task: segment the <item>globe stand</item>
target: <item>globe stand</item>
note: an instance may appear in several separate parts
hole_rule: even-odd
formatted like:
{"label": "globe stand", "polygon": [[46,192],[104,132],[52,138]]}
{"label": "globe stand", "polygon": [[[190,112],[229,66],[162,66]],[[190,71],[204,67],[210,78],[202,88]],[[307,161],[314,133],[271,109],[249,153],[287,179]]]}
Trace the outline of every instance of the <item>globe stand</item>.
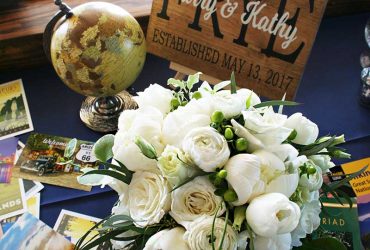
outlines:
{"label": "globe stand", "polygon": [[118,128],[118,120],[119,116],[124,110],[137,108],[137,104],[132,98],[130,94],[126,91],[123,91],[114,96],[100,97],[87,97],[82,104],[80,112],[80,117],[82,121],[86,126],[95,131],[104,133],[116,131]]}

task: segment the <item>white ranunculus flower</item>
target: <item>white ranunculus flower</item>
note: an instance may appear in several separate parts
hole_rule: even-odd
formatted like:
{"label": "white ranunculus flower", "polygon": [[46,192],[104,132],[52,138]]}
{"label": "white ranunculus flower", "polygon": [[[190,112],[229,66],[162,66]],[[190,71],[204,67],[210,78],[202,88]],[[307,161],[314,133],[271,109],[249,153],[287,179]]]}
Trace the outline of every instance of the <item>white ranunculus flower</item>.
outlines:
{"label": "white ranunculus flower", "polygon": [[260,175],[261,171],[260,166],[260,160],[257,156],[250,154],[237,154],[229,159],[224,168],[227,172],[227,176],[226,179],[228,183],[235,191],[238,197],[238,200],[232,203],[235,206],[239,206],[245,204],[250,198],[253,192],[253,188],[260,179]]}
{"label": "white ranunculus flower", "polygon": [[266,193],[274,193],[274,192],[283,194],[288,198],[295,192],[298,186],[299,179],[299,175],[297,171],[296,173],[289,174],[285,174],[281,175],[274,179],[270,182],[268,184],[266,187]]}
{"label": "white ranunculus flower", "polygon": [[289,117],[285,123],[285,127],[291,128],[296,130],[297,134],[296,138],[292,141],[295,143],[303,145],[307,145],[313,143],[317,139],[319,132],[318,126],[300,113],[295,113]]}
{"label": "white ranunculus flower", "polygon": [[[184,236],[184,238],[188,243],[191,249],[198,250],[212,250],[212,245],[210,239],[212,232],[212,226],[214,218],[210,216],[204,216],[200,217],[190,224]],[[227,225],[226,230],[224,241],[221,249],[226,250],[237,250],[237,236],[235,232],[230,225]],[[215,242],[214,242],[216,249],[219,249],[221,242],[222,236],[224,232],[225,221],[221,218],[216,218],[214,225],[214,230]]]}
{"label": "white ranunculus flower", "polygon": [[161,111],[164,115],[170,112],[171,108],[171,100],[173,99],[173,95],[171,90],[165,88],[157,84],[151,84],[150,86],[146,88],[143,92],[137,92],[137,96],[133,96],[134,100],[138,103],[139,108],[147,107],[149,106],[154,107]]}
{"label": "white ranunculus flower", "polygon": [[268,183],[275,178],[280,175],[285,171],[285,166],[281,159],[279,158],[274,154],[265,150],[257,150],[252,154],[257,156],[260,160],[261,164],[261,179],[267,183]]}
{"label": "white ranunculus flower", "polygon": [[141,227],[145,227],[159,222],[165,214],[169,211],[171,202],[170,193],[170,187],[168,183],[162,175],[157,174],[150,172],[144,172],[139,171],[134,173],[130,184],[128,189],[129,197],[129,207],[130,215],[135,222],[135,224]]}
{"label": "white ranunculus flower", "polygon": [[219,209],[218,215],[222,215],[225,211],[225,205],[222,198],[220,196],[216,196],[214,193],[216,189],[212,183],[208,179],[208,177],[202,176],[204,177],[199,177],[175,190],[172,193],[172,201],[170,214],[176,221],[178,223],[186,227],[191,222],[203,215],[214,216],[216,213],[221,203],[223,208]]}
{"label": "white ranunculus flower", "polygon": [[273,153],[277,156],[284,162],[293,160],[297,158],[299,154],[298,150],[296,148],[289,144],[281,144],[279,145],[275,145],[266,147],[266,150]]}
{"label": "white ranunculus flower", "polygon": [[232,125],[236,135],[242,138],[244,138],[248,141],[248,145],[247,152],[251,153],[257,150],[262,149],[265,147],[261,141],[249,132],[246,128],[241,125],[236,121],[233,119],[232,118],[231,123]]}
{"label": "white ranunculus flower", "polygon": [[254,249],[257,250],[289,250],[291,249],[291,245],[292,239],[290,233],[285,233],[287,234],[281,234],[275,235],[271,237],[265,237],[259,236],[257,235],[254,240]]}
{"label": "white ranunculus flower", "polygon": [[231,94],[230,90],[221,90],[213,95],[211,99],[213,103],[215,111],[216,110],[221,111],[224,115],[225,118],[228,119],[233,117],[239,115],[244,108],[245,106],[245,101],[242,100],[239,95],[235,94]]}
{"label": "white ranunculus flower", "polygon": [[167,145],[164,151],[158,159],[158,166],[161,171],[162,175],[167,179],[170,184],[174,187],[180,184],[187,179],[196,175],[199,170],[195,167],[191,166],[194,164],[190,160],[184,153],[183,151],[171,145]]}
{"label": "white ranunculus flower", "polygon": [[[144,171],[155,170],[157,167],[157,162],[144,156],[137,145],[135,143],[135,139],[138,135],[153,145],[158,155],[165,149],[161,139],[162,120],[162,116],[158,110],[154,108],[146,108],[138,111],[131,118],[126,120],[122,119],[119,126],[121,127],[115,136],[113,149],[113,158],[123,163],[129,170],[134,171],[142,170]],[[127,121],[127,124],[123,123]]]}
{"label": "white ranunculus flower", "polygon": [[200,128],[196,128],[190,131],[186,136],[183,141],[182,147],[185,153],[188,154],[194,163],[205,172],[213,172],[218,168],[223,167],[229,158],[230,152],[226,139],[214,129],[210,127],[204,127]]}
{"label": "white ranunculus flower", "polygon": [[144,248],[144,250],[172,250],[176,247],[176,250],[190,250],[190,249],[187,243],[183,238],[185,231],[185,229],[181,227],[177,227],[170,229],[166,229],[159,232],[150,237],[146,244]]}
{"label": "white ranunculus flower", "polygon": [[249,97],[251,97],[250,106],[252,107],[257,104],[261,103],[261,101],[257,94],[256,94],[251,90],[243,88],[236,91],[238,92],[236,93],[241,101],[242,101],[243,105],[243,110],[247,109],[246,108],[246,103]]}
{"label": "white ranunculus flower", "polygon": [[308,176],[306,175],[308,174],[302,174],[299,181],[299,185],[303,187],[306,187],[310,192],[318,190],[322,187],[323,181],[322,172],[321,168],[312,163],[308,165],[315,167],[316,171],[317,172]]}
{"label": "white ranunculus flower", "polygon": [[301,217],[298,225],[294,231],[292,231],[293,246],[301,246],[302,244],[300,241],[301,238],[305,238],[306,234],[310,234],[320,226],[320,220],[321,206],[320,202],[316,199],[304,204],[301,213]]}
{"label": "white ranunculus flower", "polygon": [[298,171],[299,167],[304,165],[308,160],[306,156],[305,155],[301,155],[294,159],[289,161],[285,162],[286,169],[291,173]]}
{"label": "white ranunculus flower", "polygon": [[279,114],[274,112],[272,108],[267,108],[262,116],[261,110],[252,110],[243,111],[243,116],[245,120],[245,127],[256,137],[265,145],[279,145],[288,138],[293,130],[283,126],[287,119],[286,115]]}
{"label": "white ranunculus flower", "polygon": [[163,122],[162,134],[164,143],[172,145],[181,148],[182,142],[184,138],[188,132],[195,128],[204,127],[208,127],[211,122],[211,116],[213,112],[212,103],[206,98],[202,98],[198,100],[192,99],[185,107],[180,107],[176,110],[168,114],[165,118]]}
{"label": "white ranunculus flower", "polygon": [[257,235],[265,237],[272,237],[278,234],[282,234],[289,233],[295,229],[298,224],[300,217],[300,209],[296,203],[290,201],[285,195],[278,193],[267,193],[269,194],[264,194],[253,199],[249,205],[246,211],[246,218],[248,223],[252,229]]}
{"label": "white ranunculus flower", "polygon": [[[313,155],[308,157],[315,165],[319,166],[322,170],[322,172],[328,172],[330,168],[334,167],[336,165],[331,161],[331,157],[328,155]],[[324,149],[323,151],[320,152],[324,152]],[[325,151],[327,151],[326,149]]]}

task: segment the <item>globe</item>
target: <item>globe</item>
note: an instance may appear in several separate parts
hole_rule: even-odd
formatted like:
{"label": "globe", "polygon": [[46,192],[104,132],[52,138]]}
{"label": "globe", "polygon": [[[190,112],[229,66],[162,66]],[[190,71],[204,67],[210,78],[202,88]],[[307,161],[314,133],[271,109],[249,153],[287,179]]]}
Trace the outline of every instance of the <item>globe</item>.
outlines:
{"label": "globe", "polygon": [[145,61],[146,53],[146,46],[144,33],[135,18],[126,11],[118,6],[109,3],[99,2],[92,2],[80,5],[72,9],[72,16],[61,21],[56,28],[52,36],[50,48],[52,63],[58,75],[67,86],[76,92],[86,96],[102,97],[114,95],[129,87],[136,79],[142,70]]}

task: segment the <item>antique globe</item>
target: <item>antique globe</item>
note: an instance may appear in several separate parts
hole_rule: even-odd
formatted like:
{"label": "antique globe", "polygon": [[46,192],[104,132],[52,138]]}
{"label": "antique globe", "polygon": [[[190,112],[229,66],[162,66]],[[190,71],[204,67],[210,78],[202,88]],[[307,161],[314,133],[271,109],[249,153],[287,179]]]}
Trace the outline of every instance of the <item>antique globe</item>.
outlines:
{"label": "antique globe", "polygon": [[146,46],[144,34],[139,24],[132,15],[120,7],[109,3],[101,2],[91,2],[83,4],[71,9],[59,0],[54,2],[62,9],[50,22],[47,26],[44,35],[44,46],[47,54],[50,54],[50,58],[57,74],[67,87],[78,93],[88,96],[82,105],[80,115],[83,122],[89,127],[96,131],[107,132],[116,130],[118,117],[122,110],[129,108],[135,108],[135,103],[125,90],[134,82],[142,70],[146,55]]}

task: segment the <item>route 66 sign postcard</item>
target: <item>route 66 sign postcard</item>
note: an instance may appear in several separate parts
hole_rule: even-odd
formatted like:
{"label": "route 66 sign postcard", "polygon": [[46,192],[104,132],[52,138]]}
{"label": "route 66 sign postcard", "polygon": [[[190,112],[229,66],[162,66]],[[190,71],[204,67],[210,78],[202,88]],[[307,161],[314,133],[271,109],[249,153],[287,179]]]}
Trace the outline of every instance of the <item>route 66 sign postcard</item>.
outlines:
{"label": "route 66 sign postcard", "polygon": [[33,131],[33,126],[22,81],[21,78],[17,80],[6,83],[0,85],[0,139],[4,139],[28,132]]}
{"label": "route 66 sign postcard", "polygon": [[75,139],[36,133],[32,133],[29,137],[25,146],[13,170],[13,175],[20,178],[36,181],[43,183],[89,191],[92,190],[90,186],[78,184],[77,177],[83,173],[82,170],[86,168],[98,168],[97,160],[92,152],[93,144],[92,142],[83,141]]}
{"label": "route 66 sign postcard", "polygon": [[286,92],[286,99],[294,99],[297,89],[317,33],[327,2],[327,0],[263,0],[259,1],[249,0],[154,0],[147,35],[148,51],[194,71],[199,71],[214,78],[222,80],[230,80],[231,71],[235,72],[236,80],[239,86],[252,89],[258,94],[273,99],[281,99]]}

